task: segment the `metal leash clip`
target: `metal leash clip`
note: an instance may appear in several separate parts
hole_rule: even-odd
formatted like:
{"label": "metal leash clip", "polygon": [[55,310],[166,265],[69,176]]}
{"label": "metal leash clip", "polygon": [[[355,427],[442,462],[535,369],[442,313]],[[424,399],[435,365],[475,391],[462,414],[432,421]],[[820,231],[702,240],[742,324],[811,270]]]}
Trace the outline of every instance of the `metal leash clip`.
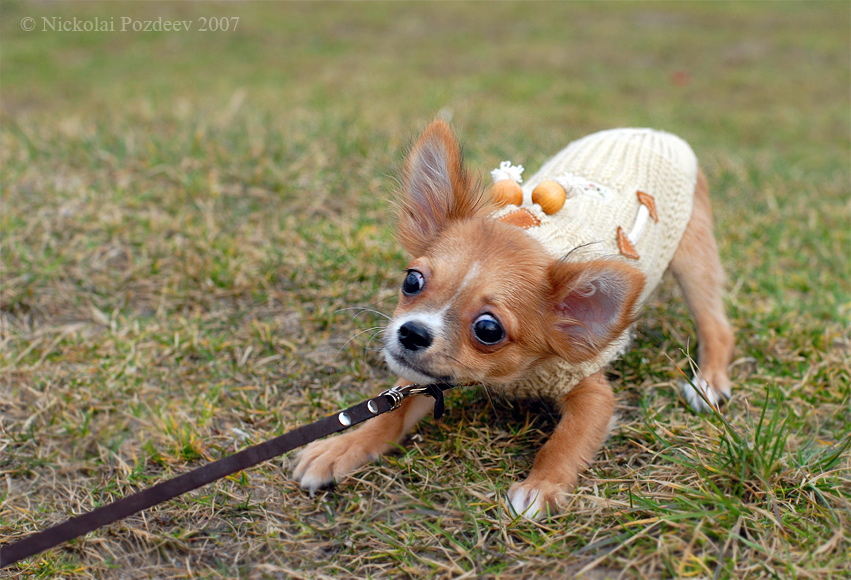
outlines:
{"label": "metal leash clip", "polygon": [[412,383],[407,385],[398,385],[384,391],[378,396],[388,396],[391,400],[391,410],[394,410],[400,406],[402,401],[409,396],[418,395],[426,395],[430,396],[435,400],[434,411],[434,415],[435,419],[439,419],[444,413],[445,407],[443,393],[443,388],[448,388],[449,385],[444,386],[434,384],[422,385]]}
{"label": "metal leash clip", "polygon": [[396,385],[380,393],[379,396],[389,396],[392,402],[391,410],[396,410],[404,399],[410,396],[423,394],[427,394],[429,390],[428,387],[412,383],[407,385]]}

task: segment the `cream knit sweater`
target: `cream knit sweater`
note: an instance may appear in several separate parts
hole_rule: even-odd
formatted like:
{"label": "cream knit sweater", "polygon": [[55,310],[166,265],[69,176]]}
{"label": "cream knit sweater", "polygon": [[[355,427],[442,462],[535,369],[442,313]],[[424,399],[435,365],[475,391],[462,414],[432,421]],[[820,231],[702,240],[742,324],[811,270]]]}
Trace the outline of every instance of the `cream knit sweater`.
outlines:
{"label": "cream knit sweater", "polygon": [[[688,144],[674,135],[649,129],[614,129],[593,134],[572,143],[544,164],[542,168],[523,184],[524,201],[521,207],[509,206],[494,213],[493,218],[517,222],[557,258],[570,254],[569,260],[586,260],[617,257],[642,271],[645,276],[645,287],[639,298],[639,308],[657,285],[674,254],[690,217],[698,170],[696,157]],[[630,340],[631,331],[626,331],[593,360],[580,365],[572,365],[561,359],[538,367],[533,373],[498,391],[507,396],[559,399],[572,389],[580,380],[596,372],[624,351]],[[536,185],[547,179],[558,181],[565,189],[568,198],[561,210],[552,215],[545,214],[539,204],[531,204],[531,194]]]}

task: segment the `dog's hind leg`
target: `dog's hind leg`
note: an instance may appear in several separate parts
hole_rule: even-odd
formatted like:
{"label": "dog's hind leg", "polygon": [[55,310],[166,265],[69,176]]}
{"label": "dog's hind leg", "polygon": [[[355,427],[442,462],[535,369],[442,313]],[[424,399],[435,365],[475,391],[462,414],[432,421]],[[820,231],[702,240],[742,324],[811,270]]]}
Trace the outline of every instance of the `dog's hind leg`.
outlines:
{"label": "dog's hind leg", "polygon": [[669,268],[680,287],[697,326],[699,375],[694,378],[694,383],[705,393],[706,401],[697,393],[691,384],[683,385],[683,391],[692,408],[700,412],[708,410],[707,400],[712,406],[731,395],[731,385],[728,373],[728,366],[732,358],[734,343],[734,336],[724,312],[722,300],[723,287],[725,278],[716,243],[712,232],[713,224],[707,182],[703,173],[699,172],[691,218]]}

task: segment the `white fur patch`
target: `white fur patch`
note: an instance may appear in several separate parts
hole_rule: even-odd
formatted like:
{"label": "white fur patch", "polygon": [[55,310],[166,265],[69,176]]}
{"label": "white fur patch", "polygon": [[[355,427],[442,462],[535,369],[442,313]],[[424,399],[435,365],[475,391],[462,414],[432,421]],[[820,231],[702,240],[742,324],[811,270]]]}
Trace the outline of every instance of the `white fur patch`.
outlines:
{"label": "white fur patch", "polygon": [[479,276],[481,269],[480,263],[476,260],[469,268],[452,299],[446,305],[443,310],[445,311],[458,297],[463,290],[473,281]]}
{"label": "white fur patch", "polygon": [[444,329],[444,320],[447,307],[437,311],[418,311],[405,314],[393,319],[387,328],[388,346],[390,342],[398,343],[398,333],[401,326],[410,321],[414,321],[423,325],[429,330],[433,337],[437,337],[442,336]]}
{"label": "white fur patch", "polygon": [[[691,381],[682,381],[680,385],[682,393],[684,397],[695,412],[702,413],[710,411],[714,408],[718,407],[720,400],[713,389],[706,380],[699,376],[694,376]],[[700,393],[705,396],[701,397]]]}
{"label": "white fur patch", "polygon": [[329,478],[323,478],[314,473],[308,472],[301,477],[300,486],[310,492],[312,498],[317,490],[333,482],[333,477]]}
{"label": "white fur patch", "polygon": [[407,380],[417,384],[425,385],[437,382],[435,378],[420,373],[401,363],[394,359],[392,355],[387,351],[385,351],[385,360],[388,366],[393,373]]}
{"label": "white fur patch", "polygon": [[435,382],[434,378],[418,372],[398,360],[403,358],[402,354],[404,350],[400,343],[398,336],[400,327],[407,322],[415,321],[426,326],[434,338],[441,337],[444,332],[444,319],[447,308],[445,307],[439,311],[413,312],[402,315],[392,320],[385,330],[384,341],[384,358],[393,373],[419,384],[429,384]]}
{"label": "white fur patch", "polygon": [[536,520],[542,515],[545,509],[540,497],[541,495],[539,490],[531,489],[524,486],[518,486],[508,492],[508,502],[514,515],[518,515],[531,520]]}

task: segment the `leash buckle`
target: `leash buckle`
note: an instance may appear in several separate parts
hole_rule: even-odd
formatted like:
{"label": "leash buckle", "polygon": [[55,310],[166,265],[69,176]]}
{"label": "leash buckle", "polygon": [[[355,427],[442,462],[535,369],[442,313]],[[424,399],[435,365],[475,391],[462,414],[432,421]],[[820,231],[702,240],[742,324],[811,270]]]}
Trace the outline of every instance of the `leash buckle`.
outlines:
{"label": "leash buckle", "polygon": [[391,410],[396,410],[404,399],[410,396],[422,394],[427,394],[429,390],[427,387],[412,383],[407,385],[398,385],[390,388],[382,392],[379,396],[388,396],[391,400]]}
{"label": "leash buckle", "polygon": [[435,399],[434,412],[435,419],[439,419],[444,413],[445,407],[443,393],[443,388],[448,388],[448,385],[438,385],[434,384],[422,385],[412,383],[407,385],[398,385],[384,391],[380,394],[391,398],[391,410],[394,410],[400,406],[402,401],[409,396],[418,395],[427,395]]}

